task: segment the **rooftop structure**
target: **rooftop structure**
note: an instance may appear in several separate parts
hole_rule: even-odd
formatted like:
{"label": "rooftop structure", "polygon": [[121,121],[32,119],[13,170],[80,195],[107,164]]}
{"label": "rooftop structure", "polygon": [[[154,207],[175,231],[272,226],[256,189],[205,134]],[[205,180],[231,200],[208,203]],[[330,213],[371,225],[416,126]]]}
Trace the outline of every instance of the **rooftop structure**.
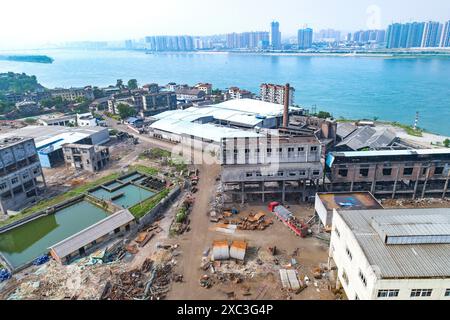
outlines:
{"label": "rooftop structure", "polygon": [[450,209],[446,208],[440,209],[405,209],[359,210],[349,211],[335,210],[333,218],[333,229],[330,248],[330,256],[337,267],[339,279],[350,299],[382,299],[386,298],[401,299],[428,298],[435,299],[448,299],[447,291],[450,286],[450,219]]}
{"label": "rooftop structure", "polygon": [[351,193],[317,193],[315,199],[315,210],[321,221],[324,226],[331,226],[333,213],[334,210],[359,210],[380,209],[384,208],[382,206],[370,192],[353,192]]}
{"label": "rooftop structure", "polygon": [[[341,142],[338,143],[335,148],[337,150],[356,151],[364,149],[377,149],[386,147],[391,145],[396,139],[396,135],[394,131],[388,128],[374,128],[367,126],[359,127],[352,131],[352,127],[347,124],[345,127],[340,130],[340,133],[346,135]],[[338,133],[339,131],[339,125],[338,126]]]}

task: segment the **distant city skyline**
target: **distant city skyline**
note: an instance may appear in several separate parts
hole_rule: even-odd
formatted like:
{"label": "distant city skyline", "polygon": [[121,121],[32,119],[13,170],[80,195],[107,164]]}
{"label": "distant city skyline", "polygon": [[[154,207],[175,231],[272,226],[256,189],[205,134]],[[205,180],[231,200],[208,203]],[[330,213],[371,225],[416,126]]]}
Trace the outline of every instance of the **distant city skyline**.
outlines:
{"label": "distant city skyline", "polygon": [[142,2],[132,1],[125,4],[116,0],[111,0],[106,4],[102,1],[80,0],[68,10],[67,4],[63,1],[57,2],[49,0],[34,1],[28,0],[18,0],[2,4],[2,18],[0,22],[0,48],[5,49],[75,41],[119,41],[142,38],[151,35],[182,35],[203,36],[236,32],[263,31],[270,31],[270,22],[279,21],[282,38],[297,37],[298,30],[306,27],[313,28],[315,32],[324,29],[335,29],[345,33],[359,30],[378,29],[386,29],[392,22],[437,21],[443,23],[450,19],[450,1],[434,0],[423,1],[415,0],[343,0],[339,1],[327,0],[306,1],[298,0],[278,0],[275,5],[271,0],[218,0],[210,2],[208,6],[199,6],[189,0],[170,0],[162,2]]}

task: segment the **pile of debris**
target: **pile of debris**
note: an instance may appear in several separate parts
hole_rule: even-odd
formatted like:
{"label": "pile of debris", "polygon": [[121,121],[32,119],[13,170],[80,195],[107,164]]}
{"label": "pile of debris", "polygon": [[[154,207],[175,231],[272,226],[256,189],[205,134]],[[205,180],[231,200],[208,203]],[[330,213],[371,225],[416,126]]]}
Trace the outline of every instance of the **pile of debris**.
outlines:
{"label": "pile of debris", "polygon": [[[177,274],[173,274],[173,269],[176,263],[174,260],[167,261],[164,259],[160,261],[150,258],[145,260],[140,269],[135,269],[121,273],[116,275],[114,280],[108,282],[105,287],[100,297],[101,300],[160,300],[165,298],[170,289],[170,285],[172,281],[183,281],[182,275]],[[177,246],[159,247],[158,250],[167,251],[162,254],[163,256],[168,252],[172,252]]]}
{"label": "pile of debris", "polygon": [[385,199],[381,201],[382,205],[386,208],[392,207],[397,208],[397,207],[414,208],[433,208],[448,207],[450,204],[450,199],[446,198],[442,199],[443,198],[424,198],[420,199]]}
{"label": "pile of debris", "polygon": [[192,195],[187,195],[181,205],[178,209],[177,213],[170,227],[170,233],[173,234],[180,235],[190,230],[190,222],[189,215],[192,209],[195,199]]}
{"label": "pile of debris", "polygon": [[160,179],[156,177],[150,176],[141,181],[141,185],[149,188],[153,190],[157,190],[158,191],[163,190],[166,186],[167,182],[163,179]]}

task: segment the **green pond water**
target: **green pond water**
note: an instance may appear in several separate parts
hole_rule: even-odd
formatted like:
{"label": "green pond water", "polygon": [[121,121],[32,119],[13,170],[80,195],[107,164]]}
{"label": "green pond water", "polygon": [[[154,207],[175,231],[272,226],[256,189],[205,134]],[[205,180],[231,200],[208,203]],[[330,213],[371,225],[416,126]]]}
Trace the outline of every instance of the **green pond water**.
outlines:
{"label": "green pond water", "polygon": [[153,196],[155,193],[143,188],[130,184],[111,192],[107,191],[106,189],[100,188],[90,193],[93,196],[100,199],[108,200],[117,195],[122,194],[124,195],[116,199],[112,200],[113,203],[124,208],[129,208]]}
{"label": "green pond water", "polygon": [[135,174],[134,174],[125,178],[121,178],[120,181],[122,181],[126,183],[127,182],[133,181],[134,180],[140,177],[142,177],[142,175],[137,173]]}
{"label": "green pond water", "polygon": [[0,235],[0,251],[3,255],[15,268],[31,261],[42,254],[46,253],[49,247],[69,237],[107,217],[107,212],[86,201],[82,201],[59,211],[54,214],[39,218],[4,233]]}

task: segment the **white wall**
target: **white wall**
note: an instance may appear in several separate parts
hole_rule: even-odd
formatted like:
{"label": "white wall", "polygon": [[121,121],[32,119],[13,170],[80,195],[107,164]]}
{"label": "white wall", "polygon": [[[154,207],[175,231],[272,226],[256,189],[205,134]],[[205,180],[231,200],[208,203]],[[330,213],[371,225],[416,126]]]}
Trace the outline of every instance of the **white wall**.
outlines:
{"label": "white wall", "polygon": [[[330,255],[337,267],[339,280],[346,293],[348,299],[353,300],[357,295],[360,300],[370,300],[374,299],[385,300],[408,300],[412,299],[423,300],[450,300],[450,297],[444,297],[446,289],[450,289],[450,278],[442,279],[378,279],[375,272],[376,267],[370,265],[364,253],[358,243],[353,233],[343,220],[337,211],[333,209],[333,225],[330,244]],[[410,297],[412,289],[433,289],[431,297]],[[390,297],[378,298],[378,291],[383,289],[399,289],[398,297]],[[366,278],[367,287],[365,286],[359,276],[360,269]],[[347,275],[348,283],[345,282],[343,276],[344,270]],[[346,251],[347,247],[351,253],[352,257],[351,261]],[[340,235],[339,237],[336,230],[338,230]]]}

